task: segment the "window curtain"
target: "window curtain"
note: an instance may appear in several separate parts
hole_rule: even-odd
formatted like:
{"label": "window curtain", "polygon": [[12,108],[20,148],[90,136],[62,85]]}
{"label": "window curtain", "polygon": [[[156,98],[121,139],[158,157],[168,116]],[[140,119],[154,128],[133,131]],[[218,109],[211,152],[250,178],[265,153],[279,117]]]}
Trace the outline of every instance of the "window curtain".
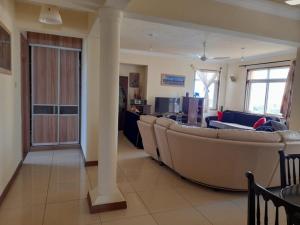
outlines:
{"label": "window curtain", "polygon": [[204,112],[207,113],[209,108],[209,88],[210,86],[215,80],[218,75],[216,72],[213,76],[208,77],[206,73],[198,70],[197,73],[198,76],[202,82],[205,88],[204,99]]}
{"label": "window curtain", "polygon": [[291,111],[292,98],[293,88],[293,84],[294,80],[295,72],[296,61],[294,60],[291,65],[286,84],[283,98],[281,106],[281,111],[282,115],[286,118],[287,122],[290,117]]}

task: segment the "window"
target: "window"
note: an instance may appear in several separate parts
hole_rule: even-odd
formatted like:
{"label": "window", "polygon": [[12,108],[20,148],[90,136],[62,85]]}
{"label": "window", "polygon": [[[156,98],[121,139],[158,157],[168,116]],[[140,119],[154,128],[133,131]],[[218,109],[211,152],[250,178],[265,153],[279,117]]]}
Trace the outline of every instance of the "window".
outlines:
{"label": "window", "polygon": [[266,114],[281,115],[280,110],[286,82],[288,75],[289,67],[276,67],[274,68],[269,68],[249,70],[247,77],[246,100],[246,110],[253,113]]}
{"label": "window", "polygon": [[206,88],[205,84],[208,84],[208,89],[209,109],[217,109],[218,100],[219,86],[219,81],[220,75],[219,71],[199,70],[197,72],[196,70],[195,78],[194,95],[203,98],[205,97],[205,92]]}

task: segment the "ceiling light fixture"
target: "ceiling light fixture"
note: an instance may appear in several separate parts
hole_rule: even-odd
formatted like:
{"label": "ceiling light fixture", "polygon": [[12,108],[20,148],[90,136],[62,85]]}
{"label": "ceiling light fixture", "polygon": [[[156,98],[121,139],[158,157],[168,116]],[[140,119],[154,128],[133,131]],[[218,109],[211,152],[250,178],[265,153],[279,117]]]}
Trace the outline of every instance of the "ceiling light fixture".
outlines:
{"label": "ceiling light fixture", "polygon": [[294,6],[295,5],[299,5],[300,4],[300,0],[286,0],[285,2],[290,5]]}
{"label": "ceiling light fixture", "polygon": [[39,22],[52,25],[58,25],[62,24],[62,19],[59,10],[59,8],[55,6],[45,5],[44,4],[41,8],[39,19]]}
{"label": "ceiling light fixture", "polygon": [[245,47],[242,47],[241,50],[241,60],[240,58],[241,62],[243,62],[245,61]]}

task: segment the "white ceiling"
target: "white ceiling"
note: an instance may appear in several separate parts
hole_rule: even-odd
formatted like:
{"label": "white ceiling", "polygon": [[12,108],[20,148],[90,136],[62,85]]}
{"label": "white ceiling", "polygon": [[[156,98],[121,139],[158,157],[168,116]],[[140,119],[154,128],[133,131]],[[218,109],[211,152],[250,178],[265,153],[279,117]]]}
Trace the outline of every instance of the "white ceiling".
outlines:
{"label": "white ceiling", "polygon": [[[121,48],[135,50],[152,52],[177,55],[191,57],[195,57],[203,53],[203,49],[202,44],[205,39],[207,42],[207,53],[208,57],[226,57],[228,56],[234,59],[240,58],[242,54],[241,48],[245,48],[245,57],[253,57],[261,55],[268,55],[285,52],[293,51],[296,49],[289,46],[271,43],[255,40],[222,34],[212,33],[205,31],[190,29],[168,25],[155,23],[133,19],[125,18],[123,21],[121,33]],[[153,37],[148,35],[153,33]]]}

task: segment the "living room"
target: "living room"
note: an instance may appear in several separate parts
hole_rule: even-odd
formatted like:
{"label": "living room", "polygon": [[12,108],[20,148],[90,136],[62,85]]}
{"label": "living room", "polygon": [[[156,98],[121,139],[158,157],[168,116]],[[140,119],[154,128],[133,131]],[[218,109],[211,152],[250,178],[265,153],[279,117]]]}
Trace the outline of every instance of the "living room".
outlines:
{"label": "living room", "polygon": [[300,89],[299,62],[300,56],[300,7],[278,0],[235,1],[229,0],[130,0],[64,0],[0,0],[0,98],[3,106],[0,110],[0,224],[25,225],[81,225],[104,224],[108,225],[135,224],[155,225],[210,224],[260,224],[253,219],[260,209],[262,218],[278,224],[299,224],[299,179],[300,119]]}

